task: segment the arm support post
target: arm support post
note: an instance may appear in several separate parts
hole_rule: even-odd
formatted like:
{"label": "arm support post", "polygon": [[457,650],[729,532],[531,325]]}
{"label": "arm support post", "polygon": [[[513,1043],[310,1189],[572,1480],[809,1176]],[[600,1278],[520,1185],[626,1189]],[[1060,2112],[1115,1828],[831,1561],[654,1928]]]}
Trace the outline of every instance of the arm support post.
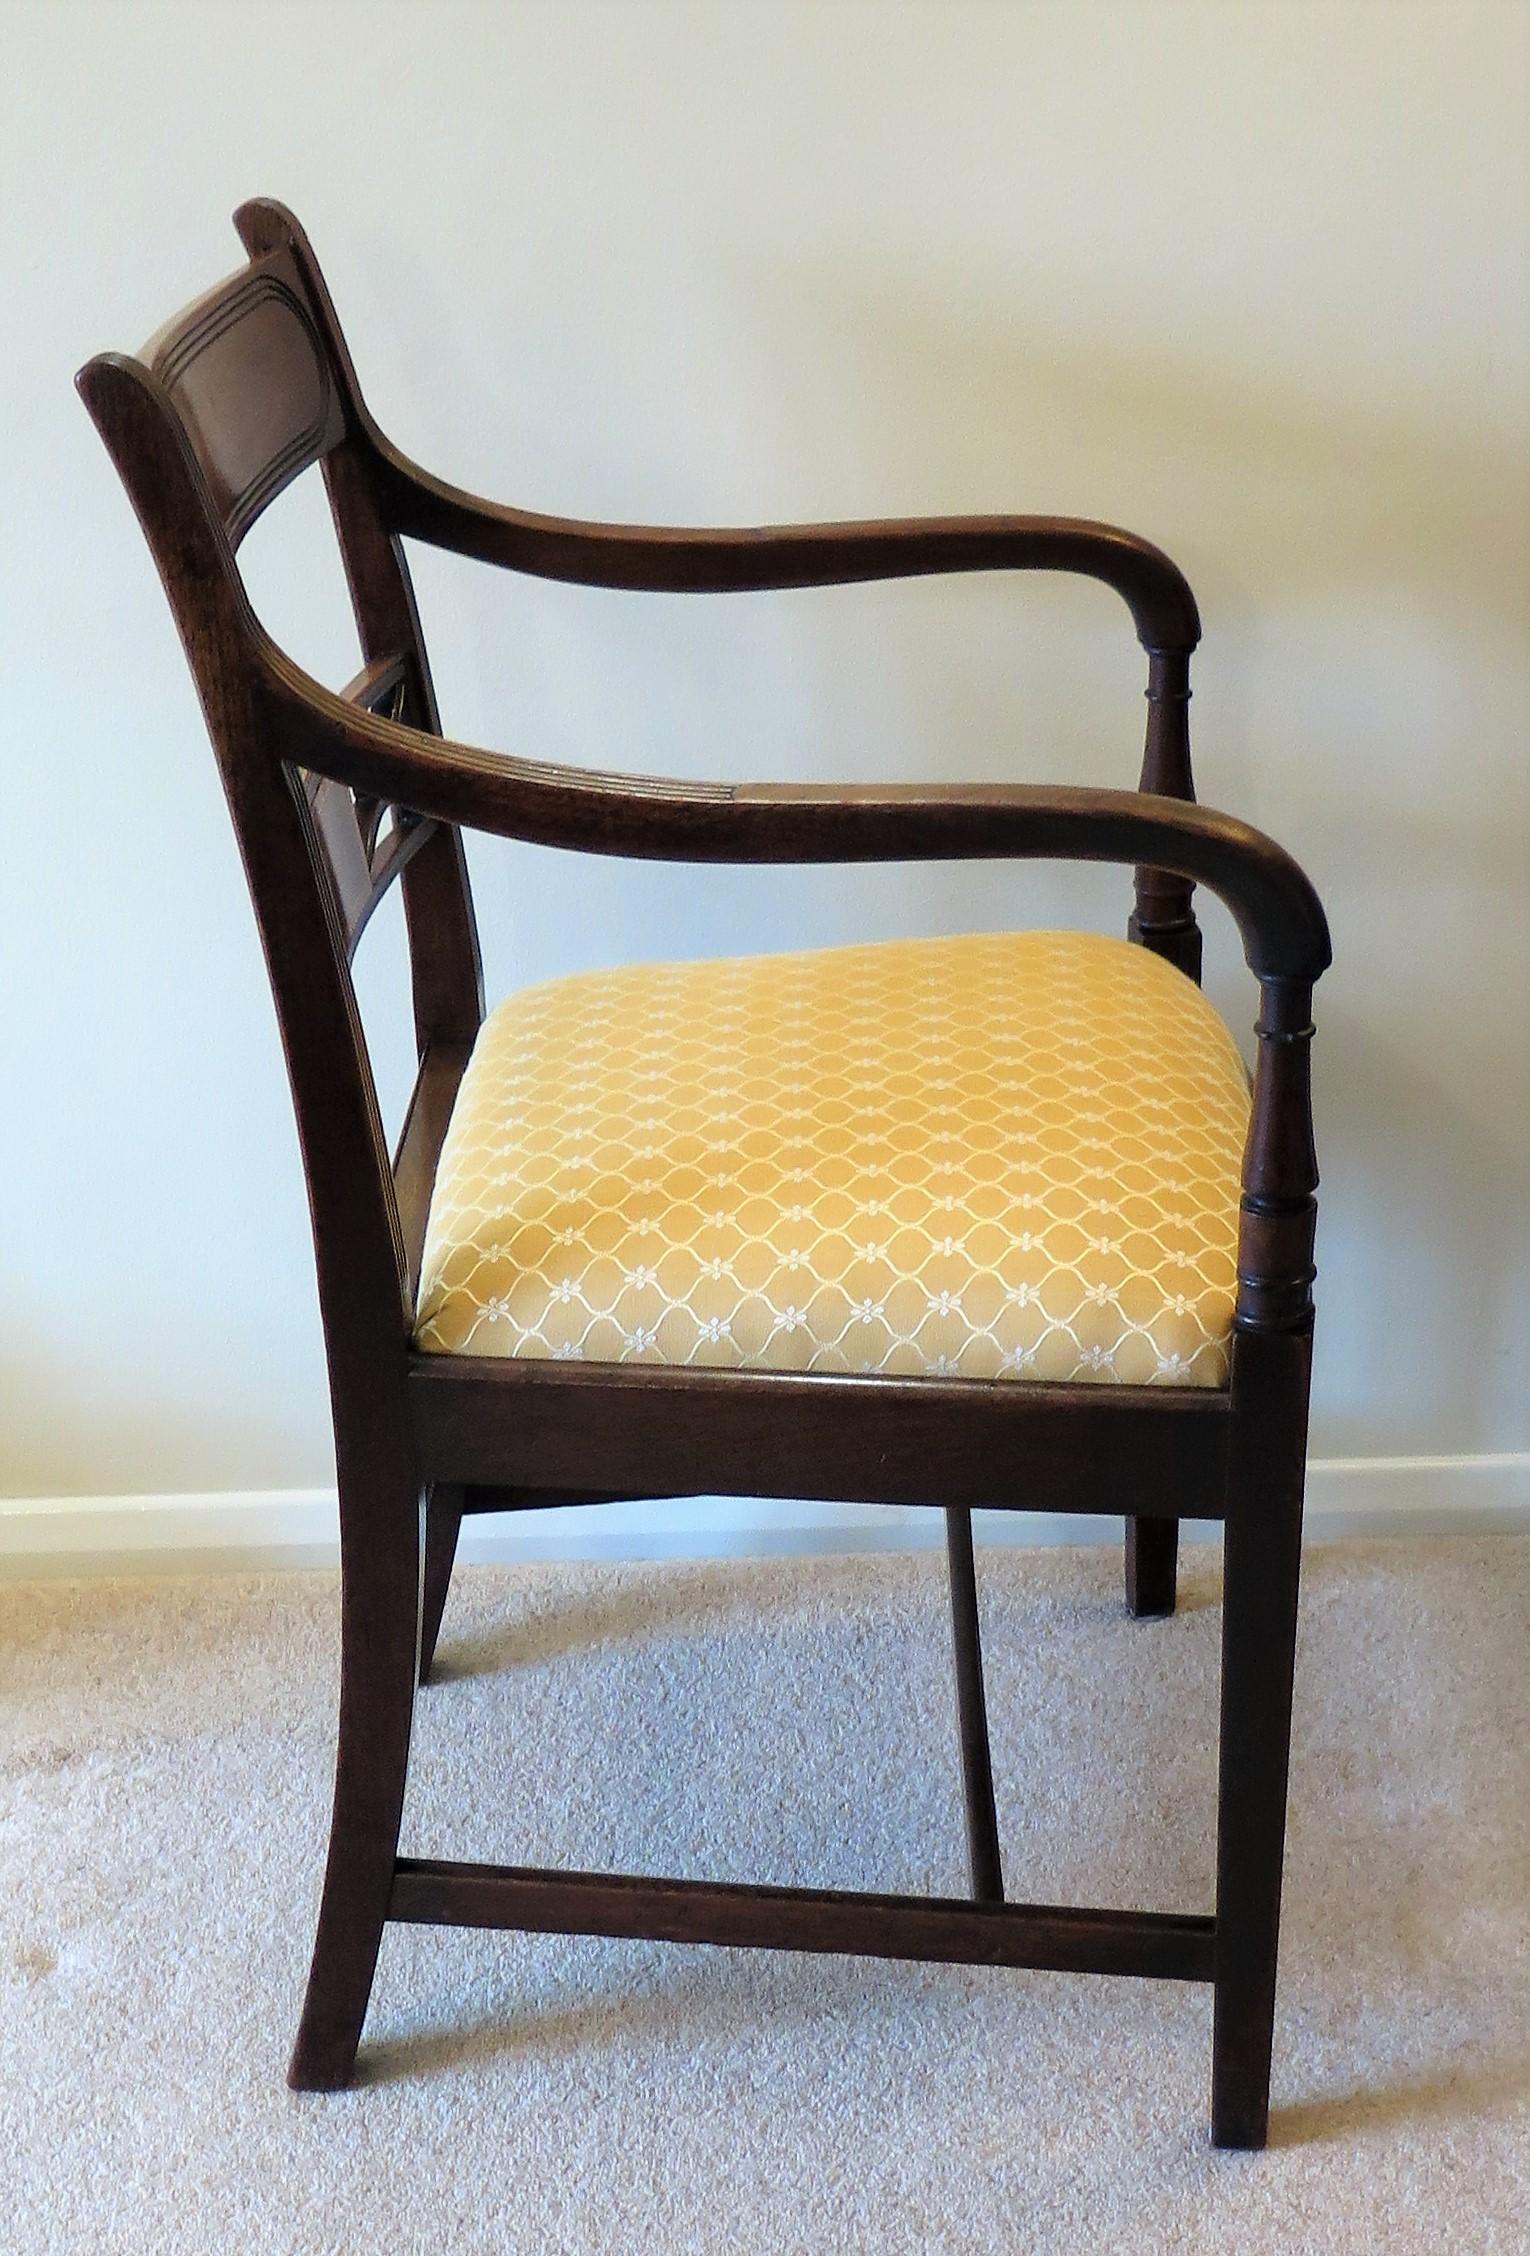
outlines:
{"label": "arm support post", "polygon": [[[1188,652],[1154,653],[1149,662],[1148,720],[1139,790],[1185,802],[1194,801],[1188,730],[1188,709],[1190,697]],[[1193,908],[1194,883],[1174,872],[1140,865],[1136,873],[1136,905],[1128,925],[1128,937],[1160,955],[1198,983],[1201,971],[1201,936]]]}
{"label": "arm support post", "polygon": [[1312,981],[1274,977],[1262,980],[1261,1013],[1255,1029],[1258,1046],[1253,1101],[1243,1172],[1236,1327],[1244,1335],[1303,1332],[1312,1325],[1313,1254],[1318,1174],[1312,1129],[1310,1088]]}

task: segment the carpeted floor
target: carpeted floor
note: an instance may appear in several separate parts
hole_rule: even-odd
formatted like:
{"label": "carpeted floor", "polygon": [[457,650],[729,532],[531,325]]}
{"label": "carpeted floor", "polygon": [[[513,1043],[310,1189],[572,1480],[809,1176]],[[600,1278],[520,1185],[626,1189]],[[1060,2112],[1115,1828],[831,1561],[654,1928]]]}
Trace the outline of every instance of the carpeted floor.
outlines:
{"label": "carpeted floor", "polygon": [[[1530,1538],[1333,1545],[1308,1561],[1271,2150],[1219,2156],[1205,2142],[1210,1992],[1167,1985],[584,1941],[390,1930],[356,2089],[334,2098],[289,2095],[281,2079],[310,1937],[329,1785],[337,1590],[328,1575],[41,1584],[0,1589],[0,2244],[13,2256],[225,2251],[251,2256],[728,2251],[730,2256],[925,2252],[1498,2252],[1530,2245]],[[423,1696],[405,1846],[421,1853],[947,1892],[964,1885],[942,1564],[934,1555],[464,1573],[448,1608],[441,1684]],[[1191,1553],[1175,1620],[1134,1625],[1122,1615],[1116,1552],[988,1551],[980,1561],[1007,1883],[1016,1896],[1210,1908],[1218,1587],[1216,1554]]]}

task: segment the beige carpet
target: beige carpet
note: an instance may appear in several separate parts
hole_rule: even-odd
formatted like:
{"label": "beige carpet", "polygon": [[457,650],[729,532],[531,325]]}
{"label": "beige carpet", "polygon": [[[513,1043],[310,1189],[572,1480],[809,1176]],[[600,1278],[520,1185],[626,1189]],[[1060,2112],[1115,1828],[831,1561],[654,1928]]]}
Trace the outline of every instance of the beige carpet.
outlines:
{"label": "beige carpet", "polygon": [[[608,1943],[395,1930],[386,1937],[359,2088],[334,2098],[290,2096],[281,2078],[308,1946],[328,1791],[337,1593],[326,1575],[44,1584],[0,1589],[0,2242],[7,2253],[298,2252],[881,2252],[1516,2251],[1530,2243],[1530,1539],[1338,1545],[1310,1557],[1300,1674],[1273,2148],[1263,2156],[1214,2155],[1205,2141],[1210,1993],[1193,1987]],[[452,1596],[442,1650],[452,1678],[423,1697],[406,1846],[425,1853],[951,1892],[963,1882],[941,1565],[927,1556],[596,1569],[469,1570]],[[1209,1909],[1218,1592],[1216,1554],[1192,1553],[1179,1617],[1140,1625],[1123,1618],[1114,1552],[987,1552],[980,1562],[1009,1887],[1054,1899]]]}

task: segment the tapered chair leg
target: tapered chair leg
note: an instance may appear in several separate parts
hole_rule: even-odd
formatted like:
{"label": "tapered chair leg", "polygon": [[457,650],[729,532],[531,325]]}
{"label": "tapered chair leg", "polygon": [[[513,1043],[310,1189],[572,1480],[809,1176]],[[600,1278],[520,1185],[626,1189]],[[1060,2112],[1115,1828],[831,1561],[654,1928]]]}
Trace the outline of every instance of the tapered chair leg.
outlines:
{"label": "tapered chair leg", "polygon": [[1285,1478],[1250,1483],[1241,1498],[1235,1488],[1225,1531],[1224,1598],[1211,2139],[1218,2148],[1261,2148],[1267,2139],[1301,1544],[1302,1442],[1298,1407],[1294,1462]]}
{"label": "tapered chair leg", "polygon": [[953,1507],[946,1510],[947,1546],[959,1730],[971,1893],[977,1902],[1002,1903],[1003,1884],[986,1706],[970,1509]]}
{"label": "tapered chair leg", "polygon": [[342,1650],[339,1733],[330,1844],[308,1988],[287,2080],[295,2090],[335,2090],[350,2082],[393,1884],[416,1686],[423,1506],[419,1491],[395,1476],[391,1493],[370,1494],[362,1510],[342,1511]]}
{"label": "tapered chair leg", "polygon": [[429,1490],[426,1504],[420,1647],[418,1681],[422,1686],[429,1680],[454,1565],[462,1517],[463,1489],[438,1483]]}
{"label": "tapered chair leg", "polygon": [[1127,1609],[1135,1618],[1170,1616],[1175,1611],[1179,1525],[1176,1518],[1135,1515],[1127,1518],[1125,1546],[1125,1581]]}

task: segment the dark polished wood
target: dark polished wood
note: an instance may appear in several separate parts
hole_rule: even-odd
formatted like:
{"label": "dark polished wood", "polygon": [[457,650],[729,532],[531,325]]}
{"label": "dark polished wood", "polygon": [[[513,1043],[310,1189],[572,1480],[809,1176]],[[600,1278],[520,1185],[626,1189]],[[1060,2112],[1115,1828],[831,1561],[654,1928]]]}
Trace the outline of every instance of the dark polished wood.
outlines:
{"label": "dark polished wood", "polygon": [[[1186,713],[1198,615],[1179,570],[1147,542],[1101,524],[1018,517],[718,531],[591,525],[502,508],[433,479],[394,448],[368,412],[326,285],[302,230],[280,204],[253,202],[236,215],[249,261],[133,356],[98,356],[77,379],[153,551],[207,718],[269,966],[307,1179],[335,1429],[342,1544],[342,1672],[334,1815],[312,1969],[290,2075],[300,2088],[331,2089],[350,2079],[386,1919],[525,1926],[1216,1980],[1212,2119],[1220,2143],[1260,2144],[1267,2112],[1310,1339],[1314,1170],[1307,1071],[1311,986],[1330,959],[1322,908],[1299,867],[1267,837],[1192,800]],[[1242,1201],[1236,1334],[1227,1388],[1191,1390],[578,1365],[421,1356],[411,1346],[421,1248],[441,1146],[484,1007],[462,828],[575,850],[681,861],[808,862],[1055,856],[1136,868],[1131,936],[1193,977],[1200,967],[1192,888],[1205,883],[1230,907],[1263,994]],[[430,1863],[396,1855],[414,1697],[433,1652],[464,1512],[714,1491],[945,1506],[950,1513],[954,1629],[974,1893],[972,1904]],[[1124,598],[1149,657],[1147,741],[1139,791],[696,782],[567,768],[444,740],[402,543],[409,536],[523,572],[613,587],[704,593],[975,570],[1082,572]],[[1228,1523],[1216,1918],[1001,1904],[969,1514],[977,1506],[1131,1515],[1127,1574],[1136,1611],[1173,1605],[1173,1532],[1181,1512]],[[324,688],[275,645],[254,617],[238,569],[237,546],[263,509],[315,464],[323,474],[356,617],[362,666],[345,691]],[[404,899],[419,1066],[404,1129],[390,1163],[349,970],[377,901],[396,883]]]}
{"label": "dark polished wood", "polygon": [[1214,1921],[1201,1916],[783,1888],[399,1859],[389,1915],[399,1921],[668,1940],[958,1963],[1211,1981],[1214,1969]]}
{"label": "dark polished wood", "polygon": [[1236,1408],[1228,1489],[1240,1502],[1225,1534],[1212,2109],[1212,2141],[1223,2148],[1261,2147],[1267,2136],[1299,1579],[1312,1328],[1317,1171],[1310,1108],[1311,987],[1303,981],[1266,980],[1256,1030],[1258,1054],[1243,1192],[1232,1384]]}
{"label": "dark polished wood", "polygon": [[421,1686],[429,1680],[449,1590],[464,1510],[464,1490],[459,1486],[438,1483],[427,1492],[420,1606],[420,1634],[417,1678]]}
{"label": "dark polished wood", "polygon": [[951,1507],[945,1513],[957,1702],[970,1882],[973,1899],[981,1903],[1002,1903],[1004,1894],[982,1661],[980,1614],[976,1579],[971,1512],[967,1507]]}
{"label": "dark polished wood", "polygon": [[[1204,1497],[1207,1517],[1222,1516],[1230,1419],[1229,1398],[1222,1390],[1110,1387],[1087,1390],[1100,1398],[1097,1415],[1080,1416],[1079,1387],[953,1379],[874,1377],[420,1355],[410,1360],[409,1387],[417,1453],[428,1480],[647,1495],[738,1494],[795,1498],[1120,1514],[1122,1492],[1151,1478]],[[1023,1465],[1026,1501],[1017,1505],[1013,1486]]]}
{"label": "dark polished wood", "polygon": [[[1194,800],[1188,721],[1190,696],[1188,652],[1155,652],[1150,661],[1147,691],[1148,719],[1139,790],[1186,803]],[[1168,961],[1198,984],[1202,973],[1202,938],[1193,907],[1194,883],[1184,875],[1164,868],[1138,867],[1135,878],[1135,906],[1128,923],[1128,937]],[[1171,1614],[1175,1607],[1179,1526],[1173,1515],[1132,1515],[1128,1516],[1124,1565],[1128,1609],[1137,1619]]]}
{"label": "dark polished wood", "polygon": [[229,539],[237,544],[261,514],[295,478],[341,443],[344,412],[322,339],[315,328],[308,294],[288,245],[274,243],[270,251],[175,317],[145,345],[141,358],[175,409],[178,425],[201,470],[207,495]]}
{"label": "dark polished wood", "polygon": [[[1194,800],[1188,725],[1190,696],[1188,654],[1154,654],[1150,662],[1147,695],[1149,713],[1139,790],[1187,804]],[[1168,869],[1148,867],[1136,871],[1134,910],[1128,925],[1128,936],[1170,961],[1194,981],[1200,982],[1202,956],[1201,936],[1193,906],[1193,881]]]}
{"label": "dark polished wood", "polygon": [[1179,1524],[1177,1518],[1142,1514],[1127,1517],[1125,1578],[1128,1609],[1135,1618],[1161,1618],[1175,1611]]}
{"label": "dark polished wood", "polygon": [[1192,596],[1178,568],[1154,546],[1111,525],[1048,517],[990,517],[718,529],[674,529],[586,523],[502,508],[443,483],[404,458],[378,433],[382,483],[401,532],[463,555],[542,577],[614,589],[708,593],[812,587],[971,571],[1046,570],[1087,576],[1113,588],[1127,602],[1145,649],[1184,652],[1194,648],[1201,631]]}
{"label": "dark polished wood", "polygon": [[1247,961],[1258,976],[1316,979],[1328,961],[1327,926],[1315,894],[1296,864],[1272,841],[1234,818],[1199,806],[1135,793],[1079,786],[719,784],[571,768],[434,740],[345,704],[272,647],[264,651],[270,723],[303,765],[367,795],[463,827],[537,844],[661,861],[794,864],[1048,858],[1153,865],[1206,884],[1224,900],[1240,929]]}
{"label": "dark polished wood", "polygon": [[1302,1464],[1289,1447],[1293,1431],[1304,1438],[1311,1335],[1299,1329],[1263,1343],[1245,1380],[1248,1414],[1236,1429],[1234,1473],[1244,1504],[1225,1529],[1212,2106],[1212,2138],[1219,2147],[1258,2148],[1267,2137],[1302,1524]]}
{"label": "dark polished wood", "polygon": [[419,1067],[393,1163],[393,1182],[403,1261],[406,1298],[412,1307],[417,1291],[430,1199],[440,1154],[471,1044],[460,1039],[429,1039],[421,1048]]}

